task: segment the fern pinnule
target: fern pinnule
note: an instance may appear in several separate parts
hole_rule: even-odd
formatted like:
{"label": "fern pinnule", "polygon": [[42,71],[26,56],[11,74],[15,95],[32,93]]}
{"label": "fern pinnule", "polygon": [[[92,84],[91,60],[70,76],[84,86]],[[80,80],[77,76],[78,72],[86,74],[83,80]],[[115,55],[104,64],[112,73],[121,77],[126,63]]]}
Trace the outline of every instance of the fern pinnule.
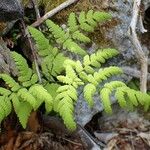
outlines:
{"label": "fern pinnule", "polygon": [[20,101],[18,96],[17,93],[12,93],[9,98],[11,99],[13,107],[16,113],[17,114],[20,108]]}
{"label": "fern pinnule", "polygon": [[94,21],[94,11],[93,10],[89,10],[87,13],[86,18],[87,23],[94,27],[98,26],[97,25],[97,20],[95,19]]}
{"label": "fern pinnule", "polygon": [[37,84],[33,85],[32,87],[30,87],[29,91],[37,100],[36,107],[35,107],[36,109],[40,106],[42,102],[45,102],[45,108],[47,113],[48,113],[52,110],[53,104],[53,100],[52,96],[48,92],[42,85]]}
{"label": "fern pinnule", "polygon": [[104,109],[107,113],[111,114],[112,112],[111,103],[110,98],[111,90],[107,88],[103,88],[100,92],[100,95],[102,103],[104,107]]}
{"label": "fern pinnule", "polygon": [[112,17],[110,13],[103,12],[97,11],[95,13],[94,11],[93,18],[98,22],[103,23],[103,22],[111,19]]}
{"label": "fern pinnule", "polygon": [[77,40],[84,43],[88,43],[91,42],[90,38],[86,36],[82,33],[79,31],[74,31],[76,32],[72,33],[72,38],[75,40]]}
{"label": "fern pinnule", "polygon": [[20,89],[20,86],[13,78],[6,74],[0,74],[0,78],[4,80],[7,85],[9,86],[11,90],[15,92],[16,91]]}
{"label": "fern pinnule", "polygon": [[28,26],[28,29],[33,39],[35,40],[38,54],[40,55],[38,56],[45,56],[49,55],[49,54],[53,48],[50,44],[48,39],[46,38],[42,32],[35,28],[31,26]]}
{"label": "fern pinnule", "polygon": [[20,91],[17,92],[18,97],[23,101],[27,101],[35,110],[36,104],[36,100],[29,92],[26,88],[22,88],[18,90]]}
{"label": "fern pinnule", "polygon": [[84,97],[85,99],[88,103],[90,107],[93,107],[94,104],[93,99],[93,95],[95,94],[96,90],[96,86],[92,84],[87,84],[84,88]]}
{"label": "fern pinnule", "polygon": [[74,101],[78,100],[77,99],[77,92],[75,88],[73,86],[69,85],[66,85],[59,87],[57,91],[58,93],[58,94],[55,99],[54,104],[54,109],[57,113],[58,111],[60,115],[64,121],[65,125],[71,130],[75,129],[76,125],[74,121],[73,113],[74,109]]}
{"label": "fern pinnule", "polygon": [[117,75],[119,75],[123,73],[122,71],[123,70],[118,67],[112,66],[109,67],[107,67],[103,69],[100,69],[97,73],[96,71],[93,75],[93,79],[97,82],[100,83],[105,80],[106,80],[112,76]]}
{"label": "fern pinnule", "polygon": [[90,74],[87,76],[88,83],[89,82],[96,86],[98,85],[98,83],[94,77]]}
{"label": "fern pinnule", "polygon": [[20,102],[19,108],[18,108],[17,112],[17,116],[19,119],[19,121],[23,128],[25,129],[27,125],[28,119],[30,115],[32,110],[32,106],[27,102]]}
{"label": "fern pinnule", "polygon": [[[120,81],[111,81],[111,82],[104,84],[104,86],[100,92],[101,100],[104,106],[104,108],[107,113],[111,113],[112,111],[111,107],[111,103],[110,96],[113,91],[114,90],[118,88],[119,89],[121,87],[126,87],[125,83],[124,83]],[[120,105],[120,106],[124,107],[126,105],[125,101],[122,94],[121,96],[122,97],[120,97],[120,93],[118,94],[117,92],[116,94],[116,98],[119,98],[117,97],[121,98],[121,99],[118,100],[118,101]]]}
{"label": "fern pinnule", "polygon": [[72,52],[76,54],[78,54],[82,56],[86,55],[87,54],[85,50],[83,49],[76,43],[71,39],[67,39],[63,44],[63,48],[68,50],[68,51]]}
{"label": "fern pinnule", "polygon": [[124,108],[128,105],[127,104],[125,97],[125,94],[123,90],[120,90],[123,88],[117,88],[116,92],[115,93],[115,97],[117,100],[119,104],[122,108]]}
{"label": "fern pinnule", "polygon": [[111,91],[115,89],[116,88],[125,87],[127,90],[126,86],[127,87],[125,83],[121,81],[112,81],[107,83],[103,86],[106,88],[109,88]]}
{"label": "fern pinnule", "polygon": [[68,20],[69,32],[73,32],[72,33],[78,30],[78,28],[77,21],[75,13],[71,12],[73,13],[70,13]]}
{"label": "fern pinnule", "polygon": [[118,51],[114,49],[102,49],[100,50],[99,50],[95,53],[91,55],[88,55],[84,56],[83,60],[83,64],[85,67],[86,68],[90,66],[90,65],[94,67],[98,68],[102,65],[101,64],[106,62],[106,60],[111,58],[117,55],[118,55]]}
{"label": "fern pinnule", "polygon": [[10,114],[12,110],[12,106],[9,98],[5,96],[0,96],[0,107],[1,109],[4,113],[4,117],[6,117]]}
{"label": "fern pinnule", "polygon": [[19,75],[17,76],[19,76],[18,80],[21,82],[27,81],[31,78],[32,74],[32,71],[29,67],[27,63],[26,59],[24,59],[21,55],[16,52],[12,52],[11,54],[13,59],[14,60],[19,73]]}
{"label": "fern pinnule", "polygon": [[107,13],[103,12],[98,12],[100,11],[94,12],[93,10],[89,10],[87,13],[87,14],[83,11],[81,12],[78,19],[80,26],[81,29],[88,32],[93,32],[95,27],[97,26],[99,22],[102,23],[107,20],[111,19],[111,15]]}
{"label": "fern pinnule", "polygon": [[138,102],[135,94],[135,91],[131,89],[128,89],[126,92],[129,99],[132,103],[134,106],[138,106]]}
{"label": "fern pinnule", "polygon": [[68,33],[64,33],[66,32],[60,27],[52,21],[50,20],[46,20],[46,23],[48,28],[52,33],[56,40],[58,44],[62,44],[69,38],[69,34]]}
{"label": "fern pinnule", "polygon": [[11,91],[4,88],[0,87],[0,95],[5,96],[9,96],[11,93]]}

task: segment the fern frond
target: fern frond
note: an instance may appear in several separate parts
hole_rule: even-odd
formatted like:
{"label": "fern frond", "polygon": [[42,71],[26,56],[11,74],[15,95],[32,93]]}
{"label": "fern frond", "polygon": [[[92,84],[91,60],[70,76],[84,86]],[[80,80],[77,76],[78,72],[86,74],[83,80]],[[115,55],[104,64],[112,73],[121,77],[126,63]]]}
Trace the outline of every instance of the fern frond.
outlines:
{"label": "fern frond", "polygon": [[57,79],[62,82],[66,84],[73,85],[76,89],[79,85],[83,85],[84,84],[80,78],[79,79],[76,73],[72,67],[73,66],[67,65],[66,68],[66,76],[57,76]]}
{"label": "fern frond", "polygon": [[89,38],[79,31],[75,31],[72,35],[72,38],[75,40],[77,40],[84,43],[88,43],[91,42],[90,38]]}
{"label": "fern frond", "polygon": [[[1,112],[2,115],[2,110],[5,116],[3,117],[6,117],[10,114],[12,110],[12,106],[9,98],[5,96],[0,96],[0,107],[1,109],[0,108]],[[1,120],[1,119],[0,118],[0,120]]]}
{"label": "fern frond", "polygon": [[20,89],[20,86],[13,78],[6,74],[0,74],[0,78],[4,80],[7,85],[11,88],[11,90],[15,92],[16,91]]}
{"label": "fern frond", "polygon": [[35,40],[38,54],[41,56],[45,56],[49,55],[51,51],[53,48],[50,44],[48,39],[45,37],[43,33],[35,28],[34,27],[28,26],[28,30],[30,33],[33,39]]}
{"label": "fern frond", "polygon": [[96,90],[96,89],[95,85],[91,84],[87,84],[84,88],[84,97],[85,99],[88,103],[91,108],[94,104],[93,101],[93,95],[95,94]]}
{"label": "fern frond", "polygon": [[96,72],[92,75],[88,75],[88,81],[94,84],[94,85],[98,85],[97,84],[102,82],[102,81],[106,80],[112,76],[117,75],[119,75],[123,73],[122,69],[118,68],[120,67],[109,66],[111,67],[107,67],[103,69],[101,69],[97,72]]}
{"label": "fern frond", "polygon": [[35,109],[36,105],[36,100],[29,92],[26,88],[23,88],[19,89],[19,90],[17,94],[19,98],[20,96],[20,99],[27,102]]}
{"label": "fern frond", "polygon": [[86,55],[86,53],[84,49],[83,49],[76,43],[71,39],[67,39],[63,44],[63,48],[66,49],[71,52],[78,54],[82,56]]}
{"label": "fern frond", "polygon": [[103,88],[100,92],[101,100],[104,107],[104,109],[107,113],[111,114],[112,112],[111,104],[110,99],[111,90],[107,88]]}
{"label": "fern frond", "polygon": [[95,53],[89,56],[90,55],[86,55],[83,59],[83,63],[85,67],[91,65],[91,66],[99,68],[101,65],[101,64],[106,62],[106,60],[111,58],[117,55],[118,55],[118,51],[115,49],[108,49],[110,48],[106,49],[99,50]]}
{"label": "fern frond", "polygon": [[32,71],[29,67],[27,63],[26,59],[23,58],[22,55],[21,55],[16,52],[11,52],[12,57],[14,60],[17,68],[19,72],[19,76],[18,80],[22,82],[27,81],[31,78],[32,72]]}
{"label": "fern frond", "polygon": [[98,12],[100,11],[94,12],[93,10],[89,10],[87,13],[87,15],[83,10],[80,14],[78,20],[80,24],[80,28],[85,31],[89,32],[93,32],[95,27],[98,25],[98,22],[102,23],[103,22],[107,20],[111,19],[111,15],[107,13],[103,12]]}
{"label": "fern frond", "polygon": [[17,114],[20,108],[20,101],[18,97],[17,93],[12,93],[9,98],[11,99],[14,109],[16,113]]}
{"label": "fern frond", "polygon": [[[104,106],[105,111],[108,113],[112,113],[111,103],[110,96],[113,90],[120,87],[126,87],[125,83],[124,83],[120,81],[111,81],[110,83],[106,83],[104,86],[104,89],[103,87],[101,91],[100,89],[100,92],[101,100]],[[126,105],[125,104],[125,102],[124,98],[123,98],[122,97],[122,94],[121,97],[118,94],[117,92],[116,97],[118,98],[118,95],[119,97],[120,98],[122,98],[122,99],[120,99],[118,100],[119,104],[122,106]]]}
{"label": "fern frond", "polygon": [[[66,50],[76,53],[80,55],[84,55],[86,54],[85,50],[84,50],[76,43],[70,38],[69,32],[66,32],[60,27],[50,20],[47,20],[46,23],[49,29],[52,33],[55,38],[57,43],[60,44],[62,44],[64,49],[68,49]],[[86,39],[87,41],[87,38]]]}
{"label": "fern frond", "polygon": [[4,88],[0,87],[0,95],[5,96],[9,96],[11,93],[12,92]]}
{"label": "fern frond", "polygon": [[73,33],[74,32],[78,30],[77,20],[76,17],[75,13],[71,12],[73,13],[70,13],[68,20],[69,31]]}
{"label": "fern frond", "polygon": [[57,92],[56,92],[60,86],[59,84],[53,83],[49,84],[51,83],[47,83],[44,87],[48,92],[49,94],[50,92],[50,94],[53,98],[53,99],[57,96]]}
{"label": "fern frond", "polygon": [[58,111],[60,115],[64,121],[65,125],[71,130],[74,130],[76,128],[76,124],[74,120],[73,114],[74,108],[74,101],[78,100],[77,99],[77,92],[75,88],[73,86],[69,85],[65,85],[60,87],[59,87],[57,91],[58,93],[58,94],[55,99],[54,104],[54,109],[57,113]]}
{"label": "fern frond", "polygon": [[116,92],[115,93],[115,97],[117,100],[119,104],[122,108],[124,108],[128,105],[127,104],[124,91],[120,89],[123,89],[121,88],[117,88]]}
{"label": "fern frond", "polygon": [[60,27],[52,21],[50,20],[46,20],[46,24],[49,29],[52,33],[55,38],[56,38],[56,42],[60,44],[62,44],[69,38],[69,34],[68,33],[64,33],[66,32]]}
{"label": "fern frond", "polygon": [[32,106],[27,102],[20,102],[19,107],[17,111],[17,116],[19,119],[19,121],[23,128],[25,129],[27,125],[28,119],[30,115],[32,110]]}
{"label": "fern frond", "polygon": [[52,110],[53,104],[53,100],[52,96],[48,92],[42,85],[37,84],[33,85],[32,87],[30,87],[29,91],[37,100],[36,106],[35,109],[36,109],[40,106],[42,102],[45,102],[45,108],[47,113],[48,113]]}

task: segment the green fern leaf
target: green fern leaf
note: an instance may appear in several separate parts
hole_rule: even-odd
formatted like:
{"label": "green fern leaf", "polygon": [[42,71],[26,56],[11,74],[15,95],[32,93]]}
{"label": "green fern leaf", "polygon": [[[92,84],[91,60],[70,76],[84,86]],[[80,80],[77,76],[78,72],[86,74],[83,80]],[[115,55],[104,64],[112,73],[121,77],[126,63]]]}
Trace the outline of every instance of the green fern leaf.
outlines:
{"label": "green fern leaf", "polygon": [[84,22],[85,23],[80,24],[80,28],[85,31],[88,32],[94,32],[94,28],[88,24]]}
{"label": "green fern leaf", "polygon": [[77,100],[77,92],[75,88],[73,86],[69,85],[65,85],[60,87],[59,87],[57,91],[58,93],[58,94],[55,99],[54,104],[54,109],[57,113],[58,111],[60,115],[64,121],[65,125],[71,130],[74,130],[76,128],[76,124],[74,120],[73,114],[74,108],[73,104],[75,104],[72,102]]}
{"label": "green fern leaf", "polygon": [[21,84],[25,87],[30,87],[30,86],[35,84],[36,82],[37,84],[38,78],[37,74],[34,73],[29,81],[24,82]]}
{"label": "green fern leaf", "polygon": [[116,93],[115,91],[115,96],[120,106],[123,108],[127,107],[127,103],[125,98],[125,94],[123,90],[120,89],[122,88],[117,88]]}
{"label": "green fern leaf", "polygon": [[74,32],[78,30],[78,27],[75,13],[71,12],[73,13],[70,13],[68,20],[69,31],[73,33]]}
{"label": "green fern leaf", "polygon": [[138,102],[135,94],[135,91],[131,89],[129,89],[127,93],[127,97],[128,96],[130,101],[131,101],[134,106],[138,106]]}
{"label": "green fern leaf", "polygon": [[20,107],[20,103],[17,93],[12,93],[9,98],[10,98],[10,99],[12,102],[14,109],[16,113],[16,115],[19,111]]}
{"label": "green fern leaf", "polygon": [[90,38],[89,38],[79,31],[76,31],[72,34],[72,38],[75,40],[77,40],[81,42],[88,43],[91,41]]}
{"label": "green fern leaf", "polygon": [[110,99],[111,90],[107,88],[103,88],[100,92],[101,100],[103,104],[104,108],[105,111],[110,114],[112,113],[112,111]]}
{"label": "green fern leaf", "polygon": [[69,34],[67,33],[65,33],[65,32],[62,28],[57,25],[52,21],[50,20],[46,20],[46,24],[51,32],[52,32],[53,36],[58,40],[56,41],[60,44],[62,44],[69,38]]}
{"label": "green fern leaf", "polygon": [[98,83],[95,79],[90,73],[87,78],[89,82],[95,85],[96,87],[98,84]]}
{"label": "green fern leaf", "polygon": [[101,12],[97,11],[98,12],[94,12],[93,17],[97,22],[103,23],[103,22],[108,20],[112,18],[110,14],[105,12]]}
{"label": "green fern leaf", "polygon": [[17,68],[19,72],[19,76],[18,74],[19,78],[17,79],[21,82],[27,81],[30,80],[30,79],[32,75],[32,71],[29,67],[26,60],[19,54],[15,52],[12,52],[11,54],[15,62]]}
{"label": "green fern leaf", "polygon": [[86,53],[84,49],[83,49],[76,43],[71,39],[67,39],[63,44],[63,48],[68,50],[69,51],[70,51],[74,53],[78,54],[82,56],[86,55]]}
{"label": "green fern leaf", "polygon": [[17,111],[17,116],[19,119],[19,121],[24,129],[25,129],[27,125],[28,119],[32,110],[32,106],[27,102],[20,102],[20,105],[18,106],[20,106],[18,110],[17,109],[18,113]]}
{"label": "green fern leaf", "polygon": [[[127,87],[126,86],[126,84],[121,81],[112,81],[110,82],[105,84],[104,87],[110,89],[111,91],[115,88],[123,87]],[[126,88],[126,89],[127,89],[128,88]]]}
{"label": "green fern leaf", "polygon": [[56,93],[57,89],[61,86],[59,84],[53,83],[49,84],[51,83],[47,83],[44,87],[48,92],[49,94],[50,92],[50,94],[53,98],[54,99],[57,95],[57,91]]}
{"label": "green fern leaf", "polygon": [[[52,96],[48,92],[43,86],[37,84],[33,85],[32,87],[30,87],[29,91],[37,100],[37,106],[35,107],[36,109],[40,106],[42,102],[45,102],[45,105],[46,113],[49,113],[52,109],[53,104],[53,100]],[[39,100],[39,104],[38,102]]]}
{"label": "green fern leaf", "polygon": [[43,33],[35,28],[34,28],[30,26],[28,26],[28,29],[31,35],[35,41],[36,43],[38,54],[41,56],[45,56],[49,55],[51,51],[53,48],[50,44],[48,39],[46,38],[45,37]]}
{"label": "green fern leaf", "polygon": [[[95,80],[96,81],[99,83],[100,83],[104,80],[106,80],[112,76],[122,74],[123,73],[122,69],[118,68],[120,67],[109,66],[111,67],[107,67],[103,69],[101,69],[97,72],[94,73],[93,77]],[[89,81],[90,83],[90,80]]]}
{"label": "green fern leaf", "polygon": [[[88,23],[89,24],[94,27],[98,26],[97,25],[97,21],[96,23],[97,20],[95,19],[94,21],[94,11],[93,10],[89,10],[87,13],[86,20]],[[96,20],[96,21],[95,22],[95,20]]]}
{"label": "green fern leaf", "polygon": [[11,113],[12,107],[11,103],[8,97],[2,96],[0,96],[0,101],[1,115],[3,111],[5,117],[6,117]]}
{"label": "green fern leaf", "polygon": [[36,105],[36,100],[29,92],[26,88],[23,88],[19,89],[19,90],[17,94],[19,98],[20,96],[21,100],[26,101],[35,109]]}
{"label": "green fern leaf", "polygon": [[12,92],[4,88],[0,87],[0,95],[5,96],[9,96],[11,93]]}
{"label": "green fern leaf", "polygon": [[16,91],[20,89],[20,86],[13,78],[6,74],[0,74],[0,78],[4,80],[7,85],[11,88],[11,90],[15,92]]}
{"label": "green fern leaf", "polygon": [[90,107],[93,107],[94,103],[93,102],[93,95],[95,94],[96,90],[96,89],[95,85],[91,84],[87,84],[84,88],[84,97],[85,99],[88,103]]}

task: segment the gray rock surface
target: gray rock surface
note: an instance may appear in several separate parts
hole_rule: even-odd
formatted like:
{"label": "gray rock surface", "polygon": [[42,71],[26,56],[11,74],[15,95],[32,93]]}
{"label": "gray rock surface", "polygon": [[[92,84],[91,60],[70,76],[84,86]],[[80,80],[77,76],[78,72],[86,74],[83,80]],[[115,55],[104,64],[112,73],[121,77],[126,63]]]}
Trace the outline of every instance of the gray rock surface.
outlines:
{"label": "gray rock surface", "polygon": [[[129,65],[135,67],[135,65],[138,69],[138,65],[136,61],[134,50],[134,48],[131,41],[130,40],[127,33],[128,32],[128,28],[130,24],[132,16],[132,12],[133,2],[132,0],[118,0],[109,2],[109,11],[112,15],[115,18],[119,20],[119,24],[113,28],[111,28],[106,32],[106,36],[110,39],[114,46],[114,48],[118,49],[121,52],[122,56],[123,57],[118,57],[114,59],[113,59],[107,64],[110,65],[129,66]],[[79,124],[83,126],[90,121],[95,114],[99,112],[103,111],[103,107],[100,101],[100,97],[99,94],[96,94],[94,98],[95,102],[95,104],[93,108],[91,110],[88,106],[83,97],[83,93],[81,93],[79,97],[78,102],[76,106],[76,119]],[[147,9],[150,4],[149,0],[145,0],[144,3],[144,8]],[[147,52],[147,47],[146,47],[142,45],[145,52]],[[128,78],[129,80],[129,77],[125,76],[121,79],[125,80]],[[99,0],[96,1],[99,2]],[[79,92],[81,91],[80,89]]]}

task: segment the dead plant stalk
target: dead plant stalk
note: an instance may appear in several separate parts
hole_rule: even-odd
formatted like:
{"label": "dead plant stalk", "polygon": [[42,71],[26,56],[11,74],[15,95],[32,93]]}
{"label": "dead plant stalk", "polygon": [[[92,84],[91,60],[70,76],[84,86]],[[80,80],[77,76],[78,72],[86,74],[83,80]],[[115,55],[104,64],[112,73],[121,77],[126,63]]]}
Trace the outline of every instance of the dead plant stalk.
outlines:
{"label": "dead plant stalk", "polygon": [[141,65],[141,69],[140,82],[140,89],[142,92],[146,92],[147,90],[147,83],[148,67],[148,59],[146,55],[144,53],[136,32],[137,23],[139,18],[139,14],[140,10],[141,0],[134,0],[133,10],[131,23],[129,29],[130,32],[129,33],[132,41],[135,48],[135,53],[137,58]]}

